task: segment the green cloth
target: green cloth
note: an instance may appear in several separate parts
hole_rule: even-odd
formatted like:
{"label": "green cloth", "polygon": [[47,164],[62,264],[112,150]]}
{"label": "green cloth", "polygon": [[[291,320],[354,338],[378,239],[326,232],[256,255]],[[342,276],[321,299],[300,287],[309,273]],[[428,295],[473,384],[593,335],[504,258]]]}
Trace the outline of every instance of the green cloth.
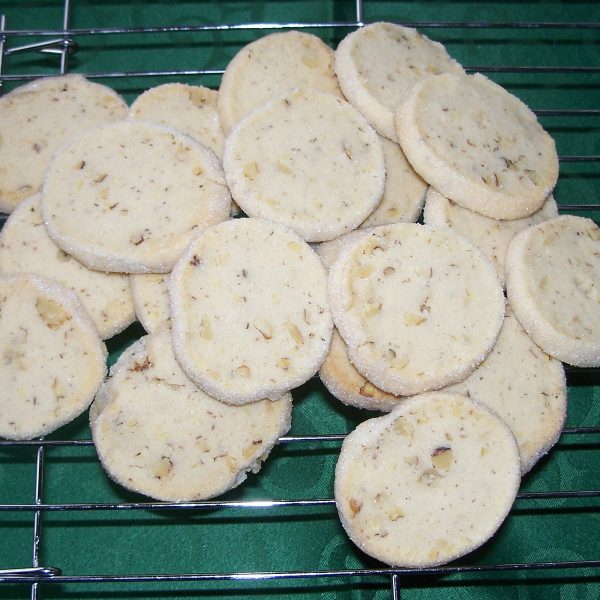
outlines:
{"label": "green cloth", "polygon": [[[65,575],[341,570],[383,567],[357,550],[342,532],[334,506],[244,510],[44,512],[40,565],[60,567]],[[477,565],[600,559],[600,519],[598,498],[518,501],[499,533],[484,547],[456,563]],[[350,22],[355,20],[354,1],[200,2],[73,0],[72,28],[272,22]],[[242,45],[261,34],[255,31],[210,31],[202,32],[77,36],[78,50],[68,63],[73,73],[223,68]],[[391,597],[390,578],[381,576],[293,579],[271,582],[208,582],[52,584],[40,586],[39,598],[60,599],[189,598],[257,598],[382,599]],[[444,43],[451,54],[466,66],[600,66],[599,29],[495,29],[422,27],[421,32]],[[591,600],[600,597],[599,568],[550,571],[517,571],[438,576],[402,576],[399,583],[404,600],[442,599]],[[567,22],[600,21],[598,2],[436,2],[384,2],[365,0],[364,21],[391,20],[403,23],[441,21],[562,21]],[[278,445],[258,476],[253,476],[223,499],[331,499],[339,441]],[[93,448],[88,446],[52,448],[46,451],[44,502],[133,502],[146,500],[111,483],[100,467]],[[599,435],[564,435],[557,447],[523,480],[522,491],[598,489]],[[599,73],[491,73],[488,75],[536,109],[598,108]],[[293,435],[343,434],[371,415],[343,406],[329,395],[316,379],[294,392]],[[34,502],[35,448],[0,448],[0,504]],[[545,117],[540,120],[555,138],[560,155],[600,155],[600,121],[595,116]],[[33,512],[0,512],[0,568],[31,566]],[[597,203],[600,197],[598,163],[561,163],[561,175],[555,194],[559,204]],[[62,2],[58,0],[0,1],[0,13],[7,14],[7,29],[62,28]],[[569,377],[569,426],[597,426],[600,421],[600,380],[597,372]],[[219,87],[220,76],[135,77],[99,79],[121,92],[129,102],[148,87],[173,80]],[[5,57],[4,73],[56,74],[58,56],[29,53]],[[86,415],[52,435],[51,439],[90,439]],[[136,324],[109,343],[112,359],[143,332]],[[0,584],[0,599],[29,598],[29,586]],[[352,28],[311,29],[333,47]],[[33,40],[9,37],[9,48]],[[598,213],[583,213],[598,220]],[[5,91],[17,83],[7,82]]]}

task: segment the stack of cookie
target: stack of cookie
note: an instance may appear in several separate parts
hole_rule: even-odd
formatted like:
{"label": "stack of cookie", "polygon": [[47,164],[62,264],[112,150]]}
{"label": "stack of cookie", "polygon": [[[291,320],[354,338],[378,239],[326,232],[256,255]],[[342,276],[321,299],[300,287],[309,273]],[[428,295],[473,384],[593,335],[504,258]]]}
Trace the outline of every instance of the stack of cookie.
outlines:
{"label": "stack of cookie", "polygon": [[[364,422],[344,441],[336,473],[335,498],[344,528],[362,550],[392,565],[423,566],[445,563],[479,546],[495,532],[511,508],[521,478],[558,439],[566,416],[566,383],[561,361],[587,366],[600,365],[599,230],[590,220],[559,216],[551,194],[559,173],[554,143],[525,105],[482,75],[468,75],[443,47],[409,28],[377,22],[348,35],[334,52],[314,35],[292,31],[265,36],[242,49],[228,65],[219,91],[173,83],[148,90],[129,108],[109,90],[73,75],[18,88],[0,101],[0,115],[16,124],[8,134],[29,140],[6,164],[20,165],[0,181],[0,198],[6,211],[21,201],[0,235],[3,306],[5,391],[0,401],[0,435],[15,438],[43,436],[91,405],[90,423],[99,458],[111,477],[127,488],[163,500],[204,499],[226,492],[256,471],[291,421],[292,391],[318,373],[331,394],[346,404],[391,414]],[[55,136],[42,108],[76,86],[100,92],[95,104],[114,107],[97,120]],[[131,323],[134,311],[148,334],[123,353],[104,382],[102,341]],[[88,335],[93,320],[94,348],[67,356],[68,337]],[[58,370],[80,375],[81,391],[72,403]],[[38,335],[45,340],[43,362],[60,365],[56,370],[32,370]],[[5,306],[18,306],[19,323],[9,321]],[[32,416],[40,403],[55,418]],[[37,156],[36,169],[23,168]],[[424,204],[424,224],[416,224]],[[249,218],[229,218],[242,210]]]}

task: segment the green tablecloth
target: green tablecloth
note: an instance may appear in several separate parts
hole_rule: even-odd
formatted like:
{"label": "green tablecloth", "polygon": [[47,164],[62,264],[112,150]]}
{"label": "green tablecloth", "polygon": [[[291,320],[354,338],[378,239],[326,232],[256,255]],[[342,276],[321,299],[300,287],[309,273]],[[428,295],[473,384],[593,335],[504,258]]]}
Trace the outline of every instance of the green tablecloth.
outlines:
{"label": "green tablecloth", "polygon": [[[383,567],[354,548],[341,529],[333,505],[268,509],[220,509],[201,511],[44,512],[40,565],[60,567],[65,575],[287,571],[322,571]],[[519,500],[499,533],[483,548],[456,563],[478,565],[600,559],[598,497],[585,499]],[[71,28],[274,22],[354,22],[354,1],[206,2],[133,2],[73,0]],[[257,31],[214,31],[74,36],[79,48],[68,63],[72,72],[221,69],[242,45],[260,35]],[[591,28],[421,28],[425,34],[444,43],[452,55],[467,67],[517,66],[600,66],[600,30]],[[39,587],[40,598],[177,598],[208,597],[390,598],[389,577],[338,577],[267,582],[205,582],[49,584]],[[594,599],[600,597],[599,568],[548,571],[532,570],[437,576],[404,576],[399,580],[403,599]],[[598,2],[384,2],[364,1],[364,21],[391,20],[403,23],[441,21],[600,22]],[[277,446],[259,476],[251,476],[242,487],[226,495],[224,499],[332,499],[333,473],[340,442],[311,442]],[[44,501],[48,503],[81,502],[132,502],[145,500],[111,483],[100,468],[93,447],[54,447],[46,450]],[[490,76],[536,109],[598,109],[600,72],[490,72]],[[599,435],[564,435],[555,450],[523,481],[522,491],[598,489]],[[291,435],[343,434],[370,415],[337,403],[315,379],[296,391]],[[0,504],[34,502],[35,448],[0,448]],[[556,139],[560,155],[600,155],[599,116],[542,116],[542,123]],[[31,566],[33,512],[0,512],[0,568]],[[599,202],[600,190],[599,162],[563,162],[555,195],[560,205]],[[27,2],[0,2],[0,12],[7,15],[7,29],[61,29],[63,5],[59,0],[31,0]],[[569,426],[598,426],[600,419],[600,375],[596,373],[569,374]],[[170,80],[218,87],[220,76],[192,76],[101,78],[131,101],[146,88]],[[29,53],[5,57],[3,73],[57,73],[57,56]],[[85,416],[50,437],[54,439],[90,438]],[[143,332],[137,324],[110,342],[111,358]],[[311,29],[334,47],[351,27]],[[0,584],[0,598],[29,598],[29,586]],[[9,48],[32,39],[9,37]],[[598,213],[582,213],[599,220]],[[17,85],[9,80],[4,89]]]}

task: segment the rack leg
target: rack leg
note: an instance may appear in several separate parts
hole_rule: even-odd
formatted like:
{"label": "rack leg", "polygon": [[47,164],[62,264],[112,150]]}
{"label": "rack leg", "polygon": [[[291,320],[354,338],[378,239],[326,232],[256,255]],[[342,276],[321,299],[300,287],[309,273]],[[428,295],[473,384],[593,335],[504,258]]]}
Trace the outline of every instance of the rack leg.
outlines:
{"label": "rack leg", "polygon": [[[44,468],[44,463],[45,451],[43,446],[39,446],[37,450],[36,466],[35,502],[37,506],[43,502]],[[33,536],[32,565],[35,568],[39,567],[39,558],[41,535],[42,531],[41,512],[39,510],[34,513]],[[36,583],[31,586],[31,600],[38,600],[38,584]]]}

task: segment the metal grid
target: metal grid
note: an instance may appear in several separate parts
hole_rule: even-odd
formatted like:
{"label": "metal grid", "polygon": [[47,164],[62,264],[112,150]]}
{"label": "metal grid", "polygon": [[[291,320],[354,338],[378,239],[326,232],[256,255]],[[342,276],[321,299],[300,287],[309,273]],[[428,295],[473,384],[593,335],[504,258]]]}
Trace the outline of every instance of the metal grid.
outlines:
{"label": "metal grid", "polygon": [[[462,564],[420,569],[367,568],[362,569],[215,573],[210,572],[178,573],[84,575],[63,575],[59,566],[45,565],[40,554],[43,514],[48,512],[97,511],[201,511],[213,509],[263,509],[282,516],[282,509],[311,506],[335,506],[332,498],[318,498],[302,500],[205,501],[201,502],[47,503],[44,499],[45,460],[48,451],[57,447],[93,447],[92,441],[75,439],[57,440],[39,440],[18,442],[0,440],[0,448],[9,450],[28,447],[36,451],[34,493],[34,503],[0,504],[0,512],[33,514],[33,527],[31,568],[0,569],[0,584],[31,584],[30,599],[39,598],[40,584],[101,583],[190,581],[201,582],[257,580],[263,581],[323,578],[327,579],[388,578],[391,598],[395,600],[401,598],[402,586],[408,576],[428,577],[460,573],[472,573],[485,578],[500,572],[525,571],[553,571],[559,569],[584,569],[595,574],[589,578],[597,578],[600,571],[600,560],[559,560],[543,562],[501,563],[481,565]],[[363,26],[363,1],[354,1],[354,20],[341,22],[283,22],[146,27],[70,28],[72,0],[63,0],[62,29],[14,30],[7,27],[5,16],[0,14],[0,86],[7,81],[23,82],[45,74],[3,73],[3,59],[8,55],[27,52],[41,52],[57,55],[60,75],[69,72],[70,57],[77,49],[76,38],[89,35],[116,36],[123,34],[137,34],[242,30],[267,31],[282,29],[349,29]],[[553,21],[501,22],[479,21],[445,22],[440,21],[396,22],[419,28],[475,29],[500,30],[507,29],[600,30],[600,22],[565,22]],[[472,65],[464,67],[468,72],[497,73],[569,73],[582,77],[600,72],[600,66],[571,66]],[[180,77],[222,75],[223,68],[210,69],[82,72],[91,79],[173,76]],[[532,503],[554,499],[600,498],[600,489],[560,490],[518,493],[517,499]],[[278,444],[328,446],[341,443],[345,435],[321,435],[281,437]],[[581,436],[596,453],[599,448],[598,437],[600,426],[565,428],[562,439]],[[599,117],[600,108],[580,109],[536,109],[538,116],[582,117]],[[588,385],[600,385],[598,369],[578,369],[566,366],[567,379],[584,378]],[[600,203],[563,203],[559,207],[561,211],[589,213],[600,210]],[[598,163],[600,155],[578,154],[558,157],[561,162]],[[10,44],[14,38],[44,38],[40,41],[18,45]]]}

